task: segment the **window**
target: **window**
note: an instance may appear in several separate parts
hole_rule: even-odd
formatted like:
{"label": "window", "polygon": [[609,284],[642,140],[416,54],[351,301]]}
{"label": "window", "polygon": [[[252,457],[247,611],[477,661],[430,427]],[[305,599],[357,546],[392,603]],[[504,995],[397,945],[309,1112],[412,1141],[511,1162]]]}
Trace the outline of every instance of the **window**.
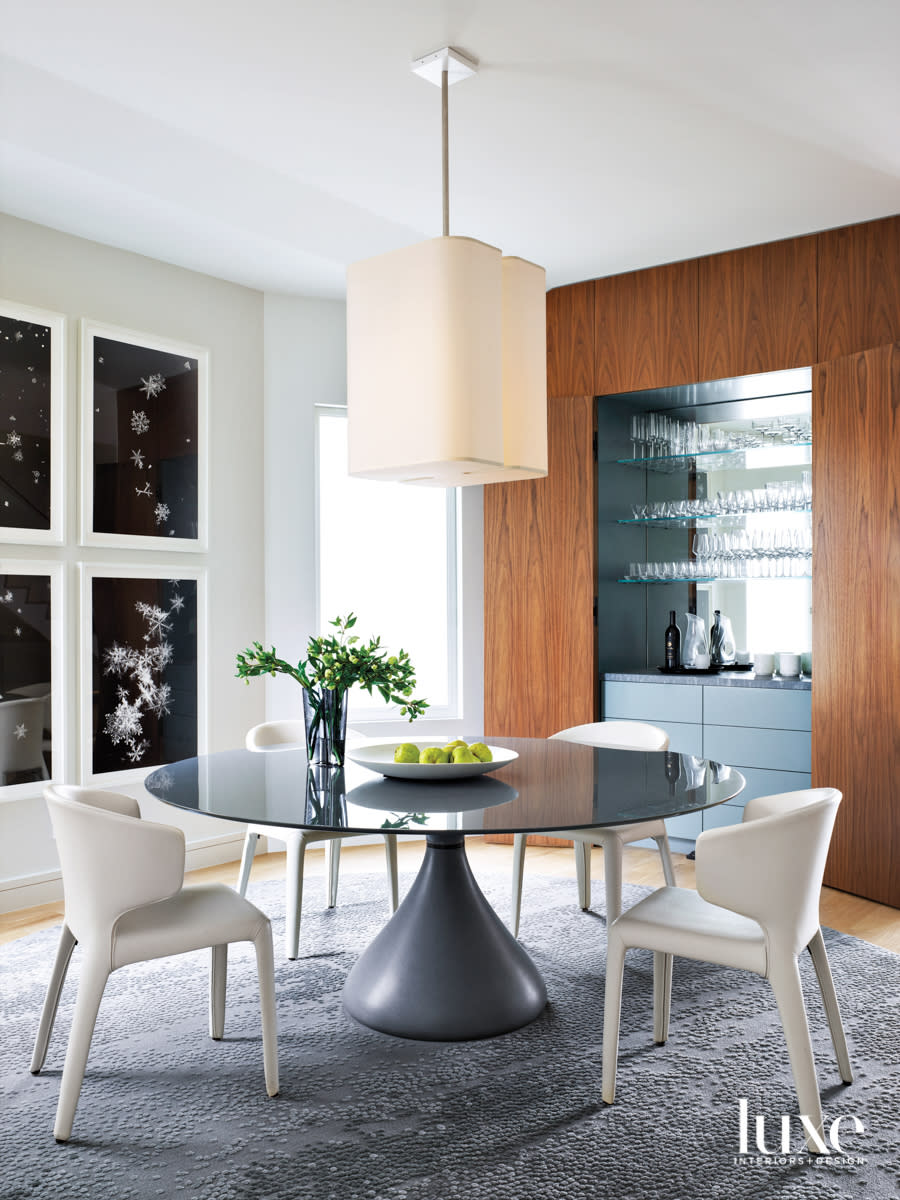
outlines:
{"label": "window", "polygon": [[[344,408],[317,408],[318,581],[318,627],[323,631],[331,618],[353,611],[359,619],[356,631],[364,638],[380,634],[383,645],[393,653],[402,648],[408,651],[417,674],[416,694],[429,700],[428,718],[455,718],[459,709],[457,491],[351,478],[347,475],[347,420]],[[362,691],[353,693],[353,714],[363,720],[396,719],[398,712]]]}

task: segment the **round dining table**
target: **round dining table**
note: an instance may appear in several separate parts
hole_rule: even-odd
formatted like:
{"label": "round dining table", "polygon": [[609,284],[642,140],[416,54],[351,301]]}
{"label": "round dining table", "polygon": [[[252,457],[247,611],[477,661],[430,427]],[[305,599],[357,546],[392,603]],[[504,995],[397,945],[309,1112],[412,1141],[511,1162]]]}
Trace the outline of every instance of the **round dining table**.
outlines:
{"label": "round dining table", "polygon": [[343,988],[344,1007],[362,1024],[394,1036],[434,1040],[466,1040],[506,1033],[535,1019],[547,1004],[547,990],[534,962],[489,904],[474,878],[465,851],[465,836],[489,833],[543,833],[631,823],[701,811],[735,797],[744,787],[743,775],[725,764],[670,752],[640,752],[592,747],[556,739],[490,738],[492,748],[516,752],[514,760],[486,774],[448,782],[438,766],[432,778],[392,779],[350,761],[340,768],[310,766],[303,745],[225,751],[179,761],[153,770],[144,781],[149,794],[172,806],[238,822],[364,835],[391,833],[426,839],[426,851],[420,869],[401,905],[353,965]]}

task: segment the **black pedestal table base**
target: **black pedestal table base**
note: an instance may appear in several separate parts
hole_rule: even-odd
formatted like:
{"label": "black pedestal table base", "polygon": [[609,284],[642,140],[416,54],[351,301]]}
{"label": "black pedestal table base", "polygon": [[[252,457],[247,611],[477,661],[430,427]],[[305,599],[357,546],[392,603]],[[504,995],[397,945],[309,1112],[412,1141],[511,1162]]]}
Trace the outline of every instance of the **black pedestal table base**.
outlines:
{"label": "black pedestal table base", "polygon": [[348,1012],[362,1024],[393,1036],[430,1040],[468,1040],[506,1033],[536,1019],[547,1003],[546,989],[537,968],[488,903],[470,870],[461,833],[428,833],[426,855],[414,884],[393,917],[360,957],[347,978],[342,999]]}

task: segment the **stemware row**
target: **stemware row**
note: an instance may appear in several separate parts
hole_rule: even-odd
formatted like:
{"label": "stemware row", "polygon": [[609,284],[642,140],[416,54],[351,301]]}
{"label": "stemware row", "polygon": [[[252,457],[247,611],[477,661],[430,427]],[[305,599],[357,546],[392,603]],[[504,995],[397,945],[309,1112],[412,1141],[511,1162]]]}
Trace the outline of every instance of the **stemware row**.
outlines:
{"label": "stemware row", "polygon": [[768,481],[763,487],[728,491],[717,491],[715,498],[664,500],[633,504],[632,509],[634,520],[687,520],[725,515],[747,515],[766,512],[805,511],[810,508],[812,497],[811,471],[803,471],[801,480]]}
{"label": "stemware row", "polygon": [[729,451],[804,443],[811,441],[811,424],[809,418],[803,416],[774,418],[764,421],[755,421],[746,429],[728,429],[681,420],[659,413],[634,413],[631,422],[631,435],[634,459]]}

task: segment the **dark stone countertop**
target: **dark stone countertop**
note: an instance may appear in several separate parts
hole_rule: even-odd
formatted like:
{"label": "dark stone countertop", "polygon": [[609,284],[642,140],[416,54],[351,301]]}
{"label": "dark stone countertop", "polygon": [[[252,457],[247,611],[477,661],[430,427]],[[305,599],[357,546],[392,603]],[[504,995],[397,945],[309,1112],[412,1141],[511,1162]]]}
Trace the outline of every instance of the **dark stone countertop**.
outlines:
{"label": "dark stone countertop", "polygon": [[600,672],[601,682],[624,682],[647,683],[651,682],[682,686],[747,687],[766,688],[778,690],[793,690],[810,691],[812,683],[810,676],[802,676],[798,678],[783,678],[776,674],[772,676],[758,676],[752,671],[726,671],[716,674],[668,674],[652,668],[639,668],[626,672]]}

